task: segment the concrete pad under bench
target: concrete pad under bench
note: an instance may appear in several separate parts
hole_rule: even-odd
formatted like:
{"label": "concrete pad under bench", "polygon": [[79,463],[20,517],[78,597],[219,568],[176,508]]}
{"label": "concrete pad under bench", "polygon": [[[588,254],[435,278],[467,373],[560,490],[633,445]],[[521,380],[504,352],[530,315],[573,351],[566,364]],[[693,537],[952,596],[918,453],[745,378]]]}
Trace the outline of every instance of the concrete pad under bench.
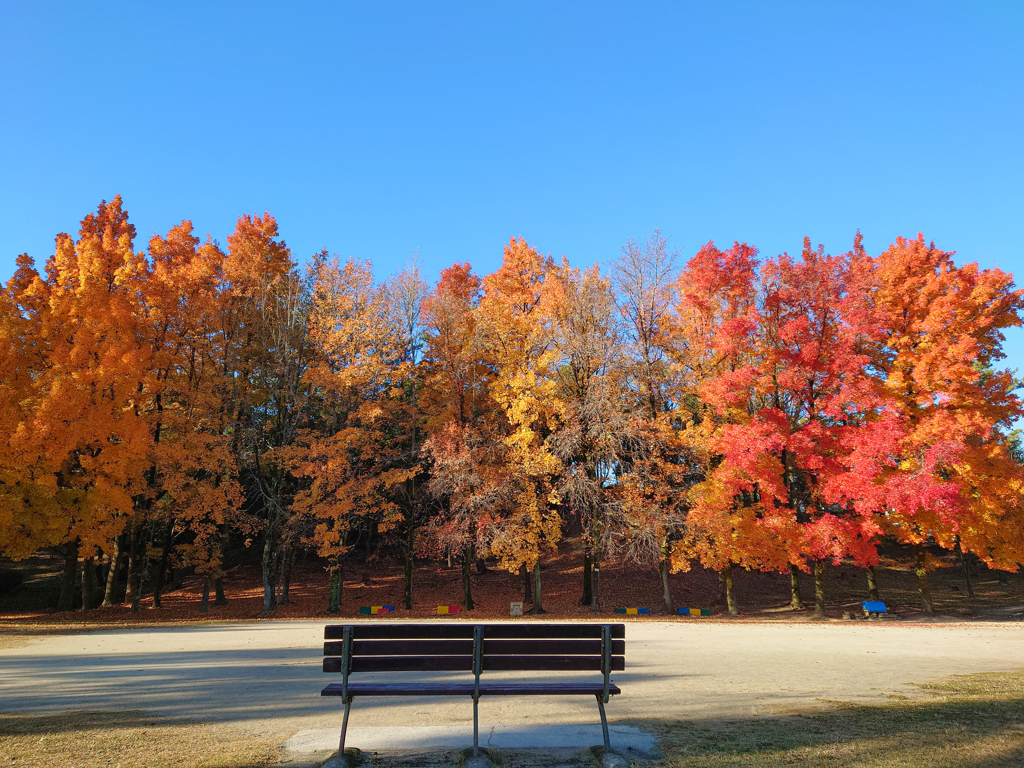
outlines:
{"label": "concrete pad under bench", "polygon": [[[350,727],[349,737],[363,752],[377,752],[456,748],[460,748],[472,742],[472,725],[459,726],[424,726]],[[587,748],[602,742],[601,725],[577,725],[497,726],[481,730],[480,746],[500,749]],[[338,745],[338,727],[303,731],[295,735],[284,744],[285,751],[296,753],[309,753],[336,750]],[[639,755],[653,756],[656,750],[655,737],[634,727],[610,725],[610,730],[615,752],[635,752]]]}

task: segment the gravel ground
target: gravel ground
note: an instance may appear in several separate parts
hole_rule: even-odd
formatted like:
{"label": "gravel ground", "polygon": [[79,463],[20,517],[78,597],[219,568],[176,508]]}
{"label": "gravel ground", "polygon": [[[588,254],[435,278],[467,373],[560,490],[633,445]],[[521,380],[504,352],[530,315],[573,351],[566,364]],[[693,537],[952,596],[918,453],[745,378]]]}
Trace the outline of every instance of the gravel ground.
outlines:
{"label": "gravel ground", "polygon": [[[626,670],[613,677],[624,691],[608,707],[610,722],[623,724],[650,719],[736,719],[813,708],[834,700],[867,703],[921,695],[910,683],[956,674],[1024,668],[1024,622],[966,624],[875,622],[780,623],[684,620],[632,622],[627,625]],[[57,713],[72,710],[142,710],[153,715],[230,723],[285,740],[299,731],[340,726],[339,701],[317,695],[328,679],[320,670],[324,620],[140,628],[19,638],[19,644],[0,648],[0,711],[16,713]],[[445,726],[471,724],[472,710],[469,700],[380,699],[355,702],[350,726]],[[522,726],[597,722],[598,712],[590,700],[569,698],[482,699],[480,725]],[[353,729],[350,744],[358,746]]]}

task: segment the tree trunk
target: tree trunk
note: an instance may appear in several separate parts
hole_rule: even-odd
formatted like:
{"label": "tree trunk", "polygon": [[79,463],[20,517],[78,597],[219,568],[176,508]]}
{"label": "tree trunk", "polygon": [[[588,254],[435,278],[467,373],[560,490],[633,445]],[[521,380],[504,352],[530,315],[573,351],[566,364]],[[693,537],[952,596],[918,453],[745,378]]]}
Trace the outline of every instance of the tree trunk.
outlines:
{"label": "tree trunk", "polygon": [[593,593],[592,586],[592,568],[593,562],[590,547],[586,546],[584,553],[583,574],[583,592],[579,604],[582,606],[589,606],[592,602],[592,597]]}
{"label": "tree trunk", "polygon": [[483,574],[489,571],[484,558],[476,558],[475,568],[478,574]]}
{"label": "tree trunk", "polygon": [[334,568],[330,572],[329,604],[327,610],[331,613],[337,613],[340,611],[342,596],[344,573],[344,565],[342,559],[339,557]]}
{"label": "tree trunk", "polygon": [[210,579],[208,576],[204,581],[204,583],[199,612],[204,614],[208,613],[209,607]]}
{"label": "tree trunk", "polygon": [[730,615],[739,615],[738,605],[736,601],[733,574],[733,567],[730,563],[722,572],[726,606]]}
{"label": "tree trunk", "polygon": [[139,612],[146,568],[146,540],[144,524],[140,524],[137,528],[134,538],[132,550],[132,559],[136,561],[135,575],[132,587],[131,612]]}
{"label": "tree trunk", "polygon": [[663,557],[659,564],[659,571],[661,583],[662,593],[663,610],[668,615],[673,615],[674,609],[669,583],[669,561],[667,555],[663,550]]}
{"label": "tree trunk", "polygon": [[126,533],[127,539],[127,548],[128,560],[125,591],[123,602],[131,604],[134,596],[136,573],[139,566],[139,561],[136,544],[137,544],[138,526],[133,524],[128,528]]}
{"label": "tree trunk", "polygon": [[217,576],[214,580],[215,597],[214,604],[216,606],[223,606],[228,604],[224,591],[223,576]]}
{"label": "tree trunk", "polygon": [[797,565],[791,563],[789,567],[790,569],[790,585],[791,595],[790,606],[792,610],[796,611],[801,610],[805,610],[805,606],[802,601],[800,586],[800,570]]}
{"label": "tree trunk", "polygon": [[727,606],[727,593],[725,571],[724,569],[717,572],[719,583],[719,592],[713,604],[716,606]]}
{"label": "tree trunk", "polygon": [[825,563],[821,560],[817,560],[814,565],[815,605],[814,616],[822,619],[826,617],[825,608],[825,584],[824,580],[825,568]]}
{"label": "tree trunk", "polygon": [[145,523],[141,522],[132,526],[128,533],[128,564],[125,597],[124,602],[129,603],[132,611],[136,613],[139,609],[144,572],[146,568],[146,554]]}
{"label": "tree trunk", "polygon": [[868,584],[869,600],[878,601],[881,599],[877,585],[875,566],[867,566],[867,580]]}
{"label": "tree trunk", "polygon": [[1001,586],[1007,586],[1009,582],[1008,577],[1007,571],[1003,570],[997,570],[997,576],[998,584]]}
{"label": "tree trunk", "polygon": [[281,579],[282,583],[280,604],[290,604],[290,585],[294,556],[294,548],[290,546],[285,550],[282,566],[282,575]]}
{"label": "tree trunk", "polygon": [[82,589],[82,599],[81,610],[86,611],[93,609],[95,606],[95,595],[97,586],[94,557],[83,558],[81,583]]}
{"label": "tree trunk", "polygon": [[533,567],[534,583],[534,601],[533,606],[528,613],[534,615],[545,614],[546,612],[542,604],[542,588],[541,567],[539,561]]}
{"label": "tree trunk", "polygon": [[65,562],[63,572],[61,589],[56,608],[57,611],[69,611],[74,609],[74,594],[77,580],[79,544],[77,539],[65,545]]}
{"label": "tree trunk", "polygon": [[413,581],[414,559],[415,536],[416,530],[411,524],[408,533],[405,562],[405,608],[410,611],[413,606]]}
{"label": "tree trunk", "polygon": [[922,609],[926,615],[934,615],[935,612],[931,594],[926,563],[926,554],[923,546],[919,544],[916,548],[915,553],[915,568],[919,586],[919,591]]}
{"label": "tree trunk", "polygon": [[529,569],[523,563],[520,567],[520,575],[523,579],[524,594],[523,599],[523,605],[533,603],[532,594],[532,575]]}
{"label": "tree trunk", "polygon": [[472,587],[471,580],[472,564],[474,559],[473,554],[473,547],[471,546],[464,550],[462,561],[462,575],[464,594],[464,604],[466,611],[470,611],[474,609],[474,605],[472,597]]}
{"label": "tree trunk", "polygon": [[115,599],[114,594],[117,588],[119,574],[123,559],[123,550],[124,534],[119,534],[114,541],[114,549],[110,559],[110,564],[107,573],[104,595],[102,606],[106,607],[112,605]]}
{"label": "tree trunk", "polygon": [[264,591],[264,613],[275,611],[277,605],[276,582],[277,575],[276,570],[277,560],[276,556],[277,542],[277,528],[276,521],[272,521],[266,532],[264,542],[264,549],[262,557],[262,575]]}
{"label": "tree trunk", "polygon": [[375,526],[370,525],[366,530],[367,534],[365,542],[364,561],[368,561],[372,555],[373,537]]}
{"label": "tree trunk", "polygon": [[167,568],[173,537],[173,530],[175,522],[172,517],[168,522],[164,532],[163,543],[160,562],[159,563],[153,590],[153,608],[161,608],[161,601],[162,590],[164,583],[164,579]]}
{"label": "tree trunk", "polygon": [[959,554],[962,567],[965,578],[967,593],[969,599],[974,599],[974,594],[969,567],[965,554],[963,551],[958,537],[956,549]]}

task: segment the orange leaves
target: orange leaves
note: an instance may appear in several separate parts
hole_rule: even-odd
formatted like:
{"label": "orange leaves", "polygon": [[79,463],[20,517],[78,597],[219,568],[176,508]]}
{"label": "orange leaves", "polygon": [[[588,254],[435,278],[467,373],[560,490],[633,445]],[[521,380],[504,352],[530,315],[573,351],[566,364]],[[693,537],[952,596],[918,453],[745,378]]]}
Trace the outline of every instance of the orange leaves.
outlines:
{"label": "orange leaves", "polygon": [[[764,262],[756,279],[749,261],[751,250],[737,245],[727,259],[708,245],[694,271],[717,297],[692,296],[689,303],[712,321],[704,327],[702,337],[711,341],[706,358],[719,361],[699,387],[723,423],[710,444],[722,457],[706,481],[695,488],[696,522],[713,529],[715,515],[743,534],[727,545],[732,561],[776,568],[808,558],[871,557],[871,547],[864,544],[876,530],[858,519],[862,514],[835,487],[849,487],[848,474],[868,469],[882,457],[876,452],[857,451],[857,426],[874,420],[880,401],[867,384],[866,357],[857,352],[861,332],[842,315],[848,289],[847,257],[829,257],[806,242],[799,261],[784,255]],[[723,539],[721,530],[711,538]]]}
{"label": "orange leaves", "polygon": [[[951,254],[939,250],[919,236],[914,240],[899,239],[877,258],[859,254],[857,273],[860,310],[876,328],[866,349],[890,410],[902,420],[903,432],[894,452],[899,460],[882,475],[886,530],[912,544],[930,538],[952,549],[958,538],[975,540],[975,553],[984,560],[1005,562],[1005,555],[995,556],[995,549],[1007,550],[1007,537],[993,536],[989,546],[972,532],[988,528],[993,497],[1003,498],[1003,509],[1013,514],[1019,505],[1014,499],[1021,471],[1010,456],[1004,433],[1022,413],[1020,400],[1015,396],[1009,372],[992,369],[1001,357],[1002,329],[1021,324],[1022,291],[1013,290],[1011,277],[997,269],[980,271],[975,263],[956,267]],[[1013,546],[1024,549],[1024,540]]]}
{"label": "orange leaves", "polygon": [[428,414],[428,431],[436,433],[437,425],[454,419],[460,425],[470,422],[474,411],[484,399],[485,365],[481,358],[482,353],[481,340],[477,331],[477,309],[481,296],[481,282],[467,263],[453,265],[442,271],[437,284],[424,303],[424,323],[427,341],[427,368],[424,397]]}
{"label": "orange leaves", "polygon": [[284,242],[276,239],[279,233],[276,221],[268,212],[262,217],[246,214],[240,217],[233,233],[227,237],[229,254],[224,263],[224,276],[231,284],[234,292],[242,296],[252,296],[267,285],[287,275],[293,267],[290,252]]}
{"label": "orange leaves", "polygon": [[56,254],[48,261],[46,280],[39,279],[26,258],[9,286],[9,307],[20,306],[25,345],[13,370],[19,370],[17,422],[4,434],[4,465],[20,482],[32,484],[32,490],[17,494],[11,509],[15,524],[32,533],[20,549],[57,544],[80,537],[88,544],[102,544],[119,531],[118,518],[131,512],[131,496],[140,487],[152,439],[141,417],[138,393],[153,377],[140,321],[148,267],[144,258],[132,251],[133,230],[118,198],[84,219],[77,243],[65,235],[58,237]]}
{"label": "orange leaves", "polygon": [[[995,270],[979,272],[975,264],[958,269],[948,254],[926,246],[922,238],[909,242],[901,239],[875,260],[866,255],[858,240],[852,253],[834,258],[806,244],[799,261],[784,255],[764,263],[755,289],[751,270],[738,258],[738,268],[729,268],[723,255],[708,245],[688,266],[696,285],[706,286],[707,296],[688,286],[679,318],[701,318],[684,337],[705,341],[707,352],[688,358],[715,362],[698,388],[723,423],[709,443],[722,457],[708,480],[694,489],[691,523],[714,528],[713,511],[740,524],[747,509],[756,509],[755,519],[767,521],[775,510],[790,508],[800,522],[800,535],[790,542],[790,559],[852,556],[860,562],[873,561],[873,540],[885,530],[912,544],[930,538],[951,548],[962,530],[979,530],[980,509],[993,510],[992,495],[1000,496],[1013,511],[1009,483],[1019,484],[1020,468],[1010,469],[1002,430],[1020,414],[1020,404],[1010,391],[1008,373],[985,368],[1000,357],[1001,328],[1019,324],[1020,292],[1012,291],[1009,277]],[[752,282],[745,288],[735,280],[738,274]],[[741,539],[756,540],[748,529]],[[1006,482],[1006,492],[991,490]]]}
{"label": "orange leaves", "polygon": [[[319,401],[323,417],[316,427],[298,433],[295,446],[279,452],[293,474],[307,482],[295,496],[294,508],[315,526],[311,542],[322,556],[339,556],[347,552],[347,533],[371,524],[381,533],[398,528],[405,516],[406,489],[411,490],[419,470],[415,454],[416,406],[404,394],[415,364],[409,357],[410,342],[401,335],[406,322],[417,328],[419,319],[400,318],[395,291],[374,284],[370,264],[349,259],[344,264],[322,252],[309,267],[310,305],[308,327],[314,355],[301,377]],[[412,295],[410,307],[418,307],[419,298]]]}
{"label": "orange leaves", "polygon": [[801,255],[762,259],[744,242],[722,251],[708,242],[680,270],[662,235],[626,247],[607,275],[547,257],[519,237],[507,242],[501,267],[481,279],[464,262],[444,269],[430,295],[417,267],[378,283],[368,262],[315,256],[302,277],[271,215],[241,217],[224,251],[183,222],[136,254],[128,216],[117,197],[83,220],[77,239],[61,234],[41,276],[25,256],[0,296],[0,546],[20,556],[39,546],[75,541],[105,548],[127,520],[174,514],[194,562],[212,573],[220,566],[219,542],[231,530],[310,543],[324,556],[344,555],[358,533],[404,534],[408,553],[431,514],[429,548],[496,555],[506,569],[532,565],[559,539],[566,517],[579,515],[596,561],[609,552],[679,570],[695,557],[710,565],[773,568],[844,556],[870,564],[879,535],[969,549],[987,562],[1013,568],[1024,550],[1021,470],[1005,434],[1024,412],[1009,372],[1000,369],[1002,332],[1019,324],[1024,297],[1004,272],[963,265],[917,236],[870,257],[858,237],[850,253],[832,257],[805,240]]}

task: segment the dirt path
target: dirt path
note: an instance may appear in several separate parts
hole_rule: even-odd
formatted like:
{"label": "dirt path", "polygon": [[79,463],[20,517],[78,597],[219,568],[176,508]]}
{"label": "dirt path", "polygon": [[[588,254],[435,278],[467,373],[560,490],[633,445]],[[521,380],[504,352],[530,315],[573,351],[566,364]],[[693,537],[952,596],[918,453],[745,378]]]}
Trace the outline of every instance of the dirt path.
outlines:
{"label": "dirt path", "polygon": [[[649,719],[745,718],[816,706],[826,700],[878,702],[892,695],[916,695],[909,683],[955,674],[1024,668],[1024,623],[928,624],[867,623],[778,624],[683,620],[676,622],[638,622],[627,625],[627,671],[614,677],[624,691],[608,708],[612,724]],[[299,731],[339,726],[339,702],[317,696],[326,679],[319,667],[324,620],[225,624],[176,628],[156,627],[36,637],[17,647],[0,647],[0,712],[55,713],[70,710],[144,710],[157,716],[184,716],[233,723],[285,739]],[[464,725],[471,722],[471,707],[461,700],[356,701],[351,727]],[[534,726],[556,723],[596,723],[597,713],[591,701],[554,699],[485,699],[480,706],[481,723]]]}

